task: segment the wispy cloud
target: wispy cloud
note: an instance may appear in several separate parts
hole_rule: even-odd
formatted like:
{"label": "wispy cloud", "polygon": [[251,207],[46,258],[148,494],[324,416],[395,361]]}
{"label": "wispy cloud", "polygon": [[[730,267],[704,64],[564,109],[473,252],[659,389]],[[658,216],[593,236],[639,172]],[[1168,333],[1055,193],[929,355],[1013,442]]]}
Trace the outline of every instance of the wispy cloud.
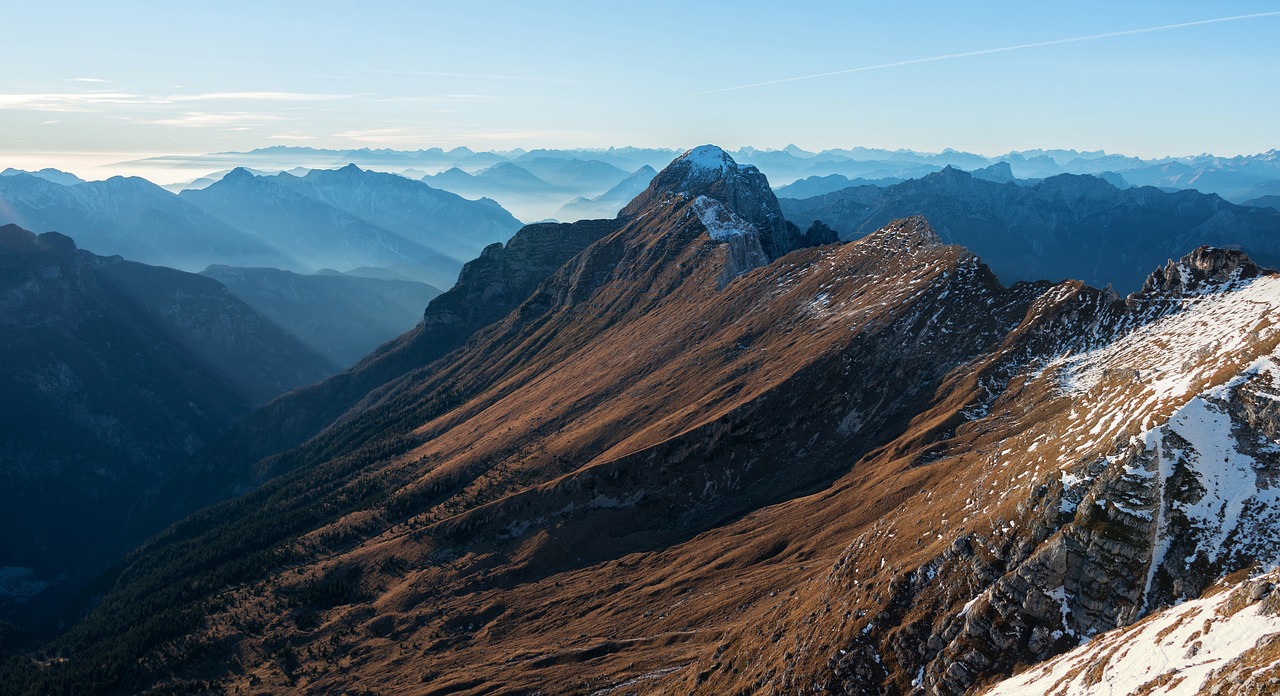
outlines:
{"label": "wispy cloud", "polygon": [[139,95],[117,92],[86,92],[84,93],[40,93],[18,94],[0,94],[0,110],[9,109],[17,109],[58,112],[78,112],[91,111],[98,107],[105,105],[136,104],[145,104],[149,100]]}
{"label": "wispy cloud", "polygon": [[1037,48],[1121,37],[1221,23],[1280,16],[1280,10],[1232,16],[1089,35],[948,54],[866,66],[857,67],[732,86],[697,92],[693,96],[704,95],[842,75],[979,56]]}
{"label": "wispy cloud", "polygon": [[71,78],[67,81],[76,82],[88,83],[107,84],[113,83],[111,80],[89,77],[77,77],[75,78]]}
{"label": "wispy cloud", "polygon": [[237,126],[247,123],[256,123],[281,120],[281,116],[275,114],[246,112],[222,112],[218,113],[196,112],[190,112],[173,117],[138,121],[143,124],[193,128],[204,128],[220,126]]}
{"label": "wispy cloud", "polygon": [[491,95],[469,94],[446,94],[437,96],[415,96],[382,98],[374,101],[381,103],[441,103],[452,104],[494,100],[498,97]]}
{"label": "wispy cloud", "polygon": [[[80,112],[101,111],[105,107],[124,105],[161,105],[191,102],[270,102],[291,103],[328,102],[354,98],[361,95],[343,94],[321,94],[290,92],[271,92],[257,91],[186,94],[163,96],[151,96],[115,91],[0,94],[0,110],[14,109],[59,112]],[[75,78],[80,81],[87,81],[94,78]]]}
{"label": "wispy cloud", "polygon": [[481,80],[543,83],[585,84],[605,84],[600,82],[569,78],[523,75],[466,73],[439,71],[385,70],[374,70],[373,73],[392,75],[432,77],[442,77]]}
{"label": "wispy cloud", "polygon": [[352,130],[336,133],[335,137],[364,143],[377,144],[400,144],[420,142],[428,138],[428,134],[404,128],[376,128],[372,129]]}
{"label": "wispy cloud", "polygon": [[196,101],[273,101],[296,102],[313,102],[336,101],[354,98],[360,95],[263,91],[243,91],[241,92],[223,92],[192,94],[181,94],[164,97],[163,100],[175,102]]}

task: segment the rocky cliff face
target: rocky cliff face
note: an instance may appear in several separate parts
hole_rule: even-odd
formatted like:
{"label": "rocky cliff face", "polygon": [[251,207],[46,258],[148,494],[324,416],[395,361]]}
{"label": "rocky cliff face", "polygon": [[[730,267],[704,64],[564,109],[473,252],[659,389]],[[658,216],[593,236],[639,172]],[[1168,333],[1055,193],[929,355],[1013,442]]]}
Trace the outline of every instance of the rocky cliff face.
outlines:
{"label": "rocky cliff face", "polygon": [[771,260],[800,247],[798,230],[786,222],[778,202],[763,174],[753,165],[738,165],[728,153],[713,145],[704,145],[684,153],[652,180],[647,190],[638,196],[618,214],[623,217],[632,217],[653,206],[661,197],[682,196],[693,199],[703,196],[720,203],[730,213],[754,228],[762,251]]}
{"label": "rocky cliff face", "polygon": [[[961,476],[965,507],[952,511],[938,503],[900,510],[904,517],[926,513],[924,538],[956,539],[937,555],[890,570],[887,596],[874,602],[861,631],[830,658],[831,682],[849,694],[886,688],[963,694],[994,677],[1041,661],[1098,634],[1134,622],[1153,609],[1200,596],[1213,583],[1240,569],[1273,566],[1280,558],[1280,541],[1270,532],[1280,508],[1273,485],[1280,422],[1274,399],[1277,332],[1266,317],[1275,311],[1278,277],[1262,274],[1238,252],[1201,249],[1153,275],[1148,290],[1177,278],[1176,287],[1103,303],[1065,288],[1055,289],[1027,314],[1032,326],[1053,313],[1066,320],[1066,341],[1026,361],[994,400],[981,400],[966,410],[966,423],[929,466],[969,459],[976,468]],[[860,583],[878,575],[863,549],[882,555],[895,544],[882,532],[859,539],[833,567],[830,583],[845,597],[858,596]],[[935,533],[957,517],[966,531],[958,536]],[[886,526],[897,534],[920,527],[898,518]]]}
{"label": "rocky cliff face", "polygon": [[1222,581],[1207,595],[1155,613],[1135,625],[1102,636],[1060,657],[1029,669],[985,692],[994,696],[1007,694],[1056,693],[1071,696],[1103,692],[1118,693],[1222,693],[1260,695],[1275,692],[1280,683],[1276,660],[1277,638],[1280,633],[1280,595],[1274,592],[1278,574],[1273,572],[1239,581]]}

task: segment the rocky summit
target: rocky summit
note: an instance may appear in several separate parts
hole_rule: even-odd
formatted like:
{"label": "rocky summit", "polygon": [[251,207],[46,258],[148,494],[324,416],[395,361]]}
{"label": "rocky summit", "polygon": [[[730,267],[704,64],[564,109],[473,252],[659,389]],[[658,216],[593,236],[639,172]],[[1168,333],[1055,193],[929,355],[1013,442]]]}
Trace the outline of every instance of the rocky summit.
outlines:
{"label": "rocky summit", "polygon": [[[803,234],[785,218],[763,175],[711,145],[682,154],[613,220],[528,227],[463,268],[457,287],[431,301],[422,326],[336,378],[276,401],[206,454],[209,470],[238,471],[242,495],[205,509],[156,536],[130,557],[93,611],[47,650],[57,659],[9,661],[0,684],[9,691],[331,693],[358,688],[370,693],[964,694],[1028,684],[1122,682],[1078,652],[1192,620],[1234,621],[1261,636],[1279,631],[1256,568],[1280,563],[1276,470],[1280,463],[1280,277],[1237,252],[1206,246],[1167,264],[1128,298],[1075,281],[1002,283],[984,262],[918,216],[898,217],[843,245],[817,224]],[[1277,664],[1255,655],[1203,683],[1263,684]],[[1203,635],[1174,637],[1217,655],[1243,654],[1214,640]],[[1179,678],[1153,668],[1137,686],[1149,690]]]}

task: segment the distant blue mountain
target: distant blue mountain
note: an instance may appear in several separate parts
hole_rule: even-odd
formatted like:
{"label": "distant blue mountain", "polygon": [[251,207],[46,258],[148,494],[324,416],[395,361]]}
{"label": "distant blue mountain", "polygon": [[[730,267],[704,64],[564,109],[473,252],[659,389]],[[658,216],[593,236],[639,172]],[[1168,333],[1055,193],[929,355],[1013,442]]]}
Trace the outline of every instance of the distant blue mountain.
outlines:
{"label": "distant blue mountain", "polygon": [[82,244],[102,254],[112,254],[147,263],[195,271],[214,263],[222,263],[233,259],[248,265],[290,267],[293,261],[288,251],[273,247],[194,206],[156,185],[137,177],[113,177],[106,180],[64,185],[25,173],[0,177],[0,224],[12,223],[36,232],[57,231],[74,237]]}
{"label": "distant blue mountain", "polygon": [[905,180],[898,178],[872,179],[855,178],[851,179],[841,174],[830,174],[823,176],[813,175],[776,188],[774,193],[779,197],[795,198],[799,199],[822,195],[854,186],[875,186],[879,187],[888,186],[900,183]]}
{"label": "distant blue mountain", "polygon": [[212,266],[201,273],[225,285],[231,293],[319,354],[343,368],[349,367],[381,345],[408,331],[420,322],[427,304],[442,291],[430,285],[407,280],[393,280],[332,272],[312,275],[305,275],[277,269]]}
{"label": "distant blue mountain", "polygon": [[1062,174],[1032,184],[988,181],[955,168],[948,169],[886,188],[868,186],[854,187],[806,199],[779,199],[787,219],[803,228],[818,219],[836,230],[844,240],[857,239],[900,217],[924,214],[945,243],[961,244],[982,258],[1003,281],[1080,279],[1099,288],[1111,283],[1121,292],[1136,291],[1151,270],[1202,245],[1242,248],[1263,265],[1280,266],[1280,214],[1270,209],[1236,206],[1216,195],[1190,191],[1165,192],[1151,186],[1120,189],[1097,176]]}
{"label": "distant blue mountain", "polygon": [[276,267],[306,272],[327,268],[384,267],[437,286],[450,286],[464,262],[474,257],[488,244],[507,240],[521,224],[493,201],[472,201],[396,175],[367,171],[351,165],[337,170],[314,170],[301,178],[288,174],[259,177],[239,168],[205,189],[182,191],[182,200],[291,254],[296,263]]}
{"label": "distant blue mountain", "polygon": [[645,165],[629,175],[606,192],[591,198],[581,197],[570,202],[561,208],[555,215],[556,219],[566,222],[588,219],[611,219],[633,199],[645,190],[657,173],[652,167]]}
{"label": "distant blue mountain", "polygon": [[81,183],[85,183],[85,180],[73,174],[52,168],[46,168],[35,171],[26,171],[13,168],[8,168],[0,172],[0,176],[11,176],[19,174],[28,174],[55,183],[63,185],[73,185]]}
{"label": "distant blue mountain", "polygon": [[[1130,185],[1199,190],[1215,193],[1235,202],[1269,194],[1256,188],[1280,181],[1280,150],[1234,157],[1220,157],[1208,154],[1147,159],[1101,151],[1059,149],[1015,151],[991,157],[949,149],[936,153],[859,147],[810,151],[791,145],[778,150],[744,147],[732,154],[738,162],[757,165],[776,186],[811,177],[838,174],[851,179],[917,178],[950,166],[973,172],[1003,161],[1009,164],[1012,175],[1021,180],[1042,179],[1064,173],[1099,175],[1109,172],[1121,175]],[[597,161],[628,172],[645,165],[662,167],[680,151],[657,148],[553,149],[478,152],[464,148],[408,151],[362,149],[345,151],[308,148],[274,147],[243,153],[218,153],[193,157],[153,158],[144,162],[188,167],[203,166],[210,171],[237,165],[282,169],[298,165],[313,166],[316,161],[402,169],[417,168],[426,171],[442,171],[454,166],[472,173],[505,161],[522,165],[545,160]],[[530,169],[532,173],[555,185],[545,172]],[[579,191],[572,195],[590,198],[592,194]]]}

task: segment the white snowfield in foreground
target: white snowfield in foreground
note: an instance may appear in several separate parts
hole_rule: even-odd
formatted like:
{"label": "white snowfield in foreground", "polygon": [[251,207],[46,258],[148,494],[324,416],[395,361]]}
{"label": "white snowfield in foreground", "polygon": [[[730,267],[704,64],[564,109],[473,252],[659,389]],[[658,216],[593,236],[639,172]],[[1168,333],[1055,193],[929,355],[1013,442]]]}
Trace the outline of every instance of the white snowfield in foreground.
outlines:
{"label": "white snowfield in foreground", "polygon": [[[1250,650],[1280,636],[1280,618],[1263,612],[1264,601],[1250,595],[1250,591],[1264,581],[1245,582],[1225,591],[1170,608],[1129,627],[1109,632],[1074,650],[1010,678],[986,692],[987,696],[1040,694],[1069,695],[1182,694],[1201,694],[1209,678]],[[1280,665],[1266,662],[1257,665],[1254,655],[1255,668],[1245,670],[1244,675],[1254,676]],[[1278,579],[1273,571],[1265,580],[1274,583]],[[1229,683],[1221,693],[1232,693]],[[1247,605],[1232,614],[1242,603]]]}

